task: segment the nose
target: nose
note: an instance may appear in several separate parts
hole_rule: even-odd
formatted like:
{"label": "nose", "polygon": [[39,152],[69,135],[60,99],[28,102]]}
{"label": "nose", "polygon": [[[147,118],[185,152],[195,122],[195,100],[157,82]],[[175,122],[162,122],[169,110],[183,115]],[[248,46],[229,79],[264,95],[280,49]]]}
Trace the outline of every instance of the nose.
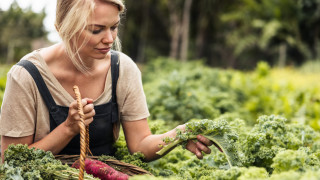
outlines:
{"label": "nose", "polygon": [[104,35],[102,39],[102,43],[107,44],[113,43],[114,39],[111,31],[109,30],[107,30]]}

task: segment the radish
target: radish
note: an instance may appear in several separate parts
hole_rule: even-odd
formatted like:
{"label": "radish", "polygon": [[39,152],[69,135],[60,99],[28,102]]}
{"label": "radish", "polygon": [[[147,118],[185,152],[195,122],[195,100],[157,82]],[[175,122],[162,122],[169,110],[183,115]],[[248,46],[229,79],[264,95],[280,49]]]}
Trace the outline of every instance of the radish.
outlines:
{"label": "radish", "polygon": [[[88,158],[86,158],[85,161],[85,169],[87,173],[99,178],[103,180],[128,180],[129,178],[129,176],[125,174],[114,169],[108,165],[100,161]],[[80,161],[78,160],[73,163],[72,167],[79,169],[80,165]]]}

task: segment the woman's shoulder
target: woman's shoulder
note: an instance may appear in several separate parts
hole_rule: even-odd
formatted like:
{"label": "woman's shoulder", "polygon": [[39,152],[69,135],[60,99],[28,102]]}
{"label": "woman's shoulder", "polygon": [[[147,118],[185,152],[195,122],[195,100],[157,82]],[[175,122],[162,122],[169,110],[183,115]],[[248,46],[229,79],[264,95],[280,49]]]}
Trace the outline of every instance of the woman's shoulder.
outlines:
{"label": "woman's shoulder", "polygon": [[39,49],[35,50],[27,54],[20,59],[20,61],[24,60],[28,60],[32,62],[37,62],[42,60],[42,58],[40,54],[40,50],[42,49]]}
{"label": "woman's shoulder", "polygon": [[[20,59],[20,61],[24,61],[25,60],[29,61],[35,65],[38,69],[42,69],[43,65],[43,59],[41,55],[40,54],[40,50],[42,49],[37,49],[39,50],[35,50],[27,54]],[[18,64],[14,65],[17,66],[17,65]],[[22,67],[21,65],[20,67]]]}
{"label": "woman's shoulder", "polygon": [[[28,82],[32,81],[32,79],[29,72],[21,65],[17,64],[13,65],[9,71],[6,78],[14,80],[18,80],[22,83]],[[35,50],[27,54],[20,59],[19,62],[22,61],[26,60],[29,61],[34,64],[37,68],[38,69],[43,69],[42,66],[42,59],[39,53],[39,50]]]}
{"label": "woman's shoulder", "polygon": [[22,69],[24,69],[23,66],[22,66],[18,64],[19,62],[27,60],[33,63],[34,64],[39,64],[36,62],[39,62],[39,59],[37,50],[33,51],[23,56],[16,64],[12,66],[9,72],[10,74],[13,73],[17,73],[25,70]]}
{"label": "woman's shoulder", "polygon": [[118,53],[119,57],[120,63],[128,64],[132,66],[133,65],[135,65],[135,63],[132,59],[131,57],[130,57],[126,54],[122,52],[118,51],[115,51]]}
{"label": "woman's shoulder", "polygon": [[129,74],[134,73],[132,74],[140,73],[140,70],[136,63],[132,60],[133,59],[129,57],[129,56],[122,52],[117,52],[119,53],[120,67],[120,73],[125,73]]}

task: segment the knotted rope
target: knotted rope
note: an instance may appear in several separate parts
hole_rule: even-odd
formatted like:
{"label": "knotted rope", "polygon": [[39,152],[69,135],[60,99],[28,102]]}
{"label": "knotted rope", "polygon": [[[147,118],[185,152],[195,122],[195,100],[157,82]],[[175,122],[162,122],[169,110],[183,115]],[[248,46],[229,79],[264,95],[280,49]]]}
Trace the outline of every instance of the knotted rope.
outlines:
{"label": "knotted rope", "polygon": [[80,116],[80,124],[79,122],[80,130],[80,161],[79,176],[79,180],[83,180],[84,175],[85,163],[85,159],[87,155],[88,152],[90,152],[89,145],[89,126],[86,126],[84,121],[84,117],[83,108],[81,101],[81,95],[78,86],[75,85],[73,88],[76,97],[78,108],[78,112]]}

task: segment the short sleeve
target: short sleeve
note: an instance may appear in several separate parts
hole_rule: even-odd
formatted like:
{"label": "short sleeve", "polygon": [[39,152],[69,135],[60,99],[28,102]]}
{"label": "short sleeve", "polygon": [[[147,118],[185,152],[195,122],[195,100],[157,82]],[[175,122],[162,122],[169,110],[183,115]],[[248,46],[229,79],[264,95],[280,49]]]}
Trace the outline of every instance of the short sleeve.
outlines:
{"label": "short sleeve", "polygon": [[5,89],[3,101],[1,108],[0,123],[0,134],[5,136],[16,137],[21,137],[31,135],[34,133],[36,114],[36,108],[35,104],[36,94],[33,90],[34,90],[36,86],[31,76],[22,66],[14,65],[8,73],[7,76],[6,88]]}
{"label": "short sleeve", "polygon": [[139,69],[135,63],[129,58],[123,54],[121,55],[126,57],[121,58],[120,69],[120,73],[119,77],[118,86],[121,92],[117,93],[117,97],[119,93],[122,97],[120,99],[120,103],[122,99],[122,105],[120,109],[120,114],[121,120],[128,121],[140,120],[148,117],[149,113],[147,105],[146,98],[143,88],[142,82],[141,73]]}

